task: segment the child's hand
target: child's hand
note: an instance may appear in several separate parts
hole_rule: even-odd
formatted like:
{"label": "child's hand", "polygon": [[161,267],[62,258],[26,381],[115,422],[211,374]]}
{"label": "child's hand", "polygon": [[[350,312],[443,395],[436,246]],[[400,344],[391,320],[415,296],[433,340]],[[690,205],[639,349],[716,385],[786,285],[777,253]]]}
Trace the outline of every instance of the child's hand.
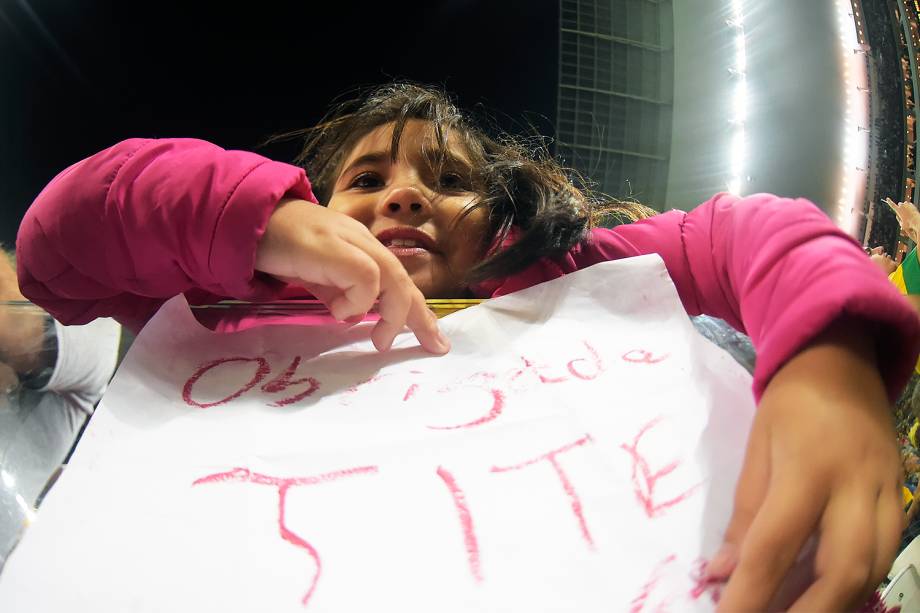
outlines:
{"label": "child's hand", "polygon": [[345,215],[314,204],[299,200],[283,200],[276,208],[258,245],[255,268],[290,283],[301,285],[326,304],[333,316],[340,320],[359,318],[368,312],[379,298],[377,308],[380,318],[372,333],[373,344],[381,351],[387,350],[405,325],[412,330],[423,347],[432,353],[443,354],[449,350],[449,342],[439,329],[435,315],[428,309],[423,295],[414,284],[397,258],[372,235],[363,224]]}
{"label": "child's hand", "polygon": [[721,551],[714,557],[706,572],[712,580],[730,577],[719,604],[719,611],[761,611],[790,604],[771,600],[811,534],[817,537],[813,582],[791,607],[790,611],[844,611],[861,605],[890,569],[904,525],[900,489],[901,475],[898,450],[884,386],[875,364],[875,350],[871,338],[856,324],[836,324],[780,369],[766,389],[755,418],[735,499],[735,506]]}

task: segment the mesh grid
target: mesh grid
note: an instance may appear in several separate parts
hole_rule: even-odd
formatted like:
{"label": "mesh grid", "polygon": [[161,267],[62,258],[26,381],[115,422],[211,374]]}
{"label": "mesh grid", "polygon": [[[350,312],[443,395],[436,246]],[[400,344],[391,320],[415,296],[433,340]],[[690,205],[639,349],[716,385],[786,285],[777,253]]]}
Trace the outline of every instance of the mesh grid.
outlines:
{"label": "mesh grid", "polygon": [[560,0],[560,60],[557,125],[557,153],[563,161],[594,181],[601,191],[617,197],[633,197],[660,210],[664,201],[667,179],[673,92],[672,0]]}

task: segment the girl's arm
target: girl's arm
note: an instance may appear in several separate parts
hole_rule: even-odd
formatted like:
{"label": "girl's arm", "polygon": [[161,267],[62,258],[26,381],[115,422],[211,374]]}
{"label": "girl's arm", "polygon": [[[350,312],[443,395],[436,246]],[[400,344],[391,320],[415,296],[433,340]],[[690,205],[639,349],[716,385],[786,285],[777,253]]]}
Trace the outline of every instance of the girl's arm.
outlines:
{"label": "girl's arm", "polygon": [[889,571],[905,524],[901,500],[902,468],[885,385],[878,368],[873,335],[865,323],[839,319],[781,367],[766,388],[755,415],[735,495],[733,511],[720,548],[706,569],[709,580],[726,580],[718,611],[788,610],[793,611],[857,611]]}
{"label": "girl's arm", "polygon": [[[733,512],[720,548],[706,569],[707,580],[727,580],[718,610],[850,610],[859,607],[885,575],[895,554],[904,519],[900,507],[900,469],[889,405],[912,371],[920,342],[920,323],[914,310],[853,240],[840,231],[812,203],[760,194],[743,199],[721,194],[690,213],[673,212],[614,230],[595,231],[595,241],[576,254],[585,266],[592,259],[652,252],[662,255],[687,311],[719,316],[749,333],[758,351],[754,388],[759,401],[735,495]],[[784,583],[795,565],[812,577],[804,592]],[[812,557],[801,554],[811,536],[816,544]]]}
{"label": "girl's arm", "polygon": [[247,152],[225,150],[204,141],[189,139],[131,139],[120,143],[66,169],[43,190],[24,217],[16,240],[19,281],[23,294],[65,323],[85,323],[101,316],[111,316],[136,329],[146,321],[164,300],[183,292],[193,292],[200,300],[210,296],[256,300],[270,298],[281,285],[253,271],[256,247],[278,202],[286,195],[315,202],[303,170]]}
{"label": "girl's arm", "polygon": [[65,323],[84,323],[101,316],[113,317],[129,327],[139,329],[164,300],[183,292],[192,302],[209,302],[224,297],[264,301],[279,297],[286,281],[295,284],[322,300],[339,320],[363,316],[376,304],[380,318],[370,335],[377,349],[386,350],[404,326],[409,326],[426,350],[440,354],[449,350],[449,342],[438,329],[436,319],[397,258],[358,221],[317,205],[303,170],[247,152],[227,151],[203,141],[189,139],[127,140],[65,170],[42,192],[27,213],[16,241],[21,292]]}
{"label": "girl's arm", "polygon": [[806,200],[781,198],[764,193],[741,198],[722,193],[688,213],[673,211],[615,229],[594,229],[591,242],[571,255],[579,267],[608,259],[657,252],[664,261],[687,311],[693,315],[703,313],[724,319],[750,336],[758,354],[753,387],[758,399],[777,370],[837,320],[846,315],[853,321],[871,322],[880,371],[884,376],[889,397],[894,398],[907,380],[920,348],[920,322],[907,302],[864,253],[858,244],[835,226],[818,208]]}

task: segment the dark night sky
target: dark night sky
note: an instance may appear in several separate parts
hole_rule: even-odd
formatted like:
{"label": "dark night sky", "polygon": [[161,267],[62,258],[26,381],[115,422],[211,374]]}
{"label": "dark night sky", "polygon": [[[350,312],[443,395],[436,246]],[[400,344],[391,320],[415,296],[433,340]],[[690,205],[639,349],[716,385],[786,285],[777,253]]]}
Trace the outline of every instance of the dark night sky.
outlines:
{"label": "dark night sky", "polygon": [[[229,148],[254,148],[267,136],[313,124],[335,96],[355,87],[401,78],[445,85],[466,108],[482,103],[505,129],[520,130],[522,118],[549,134],[555,112],[558,45],[558,0],[435,0],[403,2],[322,1],[225,3],[164,1],[147,3],[119,0],[0,0],[0,241],[11,247],[21,215],[46,182],[68,165],[124,138],[181,136],[203,138]],[[280,145],[259,151],[276,159],[289,160],[297,147]]]}

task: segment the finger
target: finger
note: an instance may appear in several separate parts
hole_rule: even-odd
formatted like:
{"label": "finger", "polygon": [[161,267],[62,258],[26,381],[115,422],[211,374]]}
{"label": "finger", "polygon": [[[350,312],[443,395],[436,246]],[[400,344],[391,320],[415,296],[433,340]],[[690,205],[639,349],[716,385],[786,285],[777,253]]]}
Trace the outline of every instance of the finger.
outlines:
{"label": "finger", "polygon": [[427,306],[420,292],[417,297],[413,299],[407,319],[407,325],[413,332],[424,349],[432,353],[439,354],[447,353],[450,349],[450,341],[439,328],[437,317]]}
{"label": "finger", "polygon": [[406,326],[413,332],[424,349],[435,354],[443,354],[449,351],[450,343],[437,326],[437,319],[426,305],[424,296],[414,284],[400,261],[370,233],[358,231],[351,239],[376,260],[380,269],[380,293],[378,309],[381,319],[372,333],[372,340],[378,349],[384,351],[390,347],[396,335]]}
{"label": "finger", "polygon": [[[305,284],[305,288],[317,299],[324,304],[327,308],[332,313],[330,306],[335,300],[341,296],[343,292],[339,288],[314,284]],[[362,313],[339,320],[352,325],[362,322],[368,313]]]}
{"label": "finger", "polygon": [[906,523],[905,514],[901,506],[902,497],[898,487],[892,488],[886,488],[880,493],[878,502],[876,524],[876,555],[871,580],[873,587],[879,584],[887,575],[896,556],[902,533]]}
{"label": "finger", "polygon": [[315,298],[328,307],[333,301],[336,298],[342,294],[342,290],[338,287],[322,285],[314,283],[302,283],[303,287]]}
{"label": "finger", "polygon": [[380,269],[375,260],[361,250],[343,240],[342,247],[324,261],[321,276],[324,282],[314,285],[323,285],[338,288],[339,293],[331,292],[325,294],[328,300],[318,297],[325,302],[336,319],[343,320],[367,313],[373,306],[380,291]]}
{"label": "finger", "polygon": [[[342,301],[350,300],[344,296],[344,290],[334,285],[325,285],[313,282],[306,282],[302,278],[280,275],[272,275],[276,278],[288,284],[302,287],[314,297],[325,305],[329,311],[331,315],[340,321],[345,321],[349,323],[360,323],[366,315],[367,311],[353,315],[342,317],[343,311],[340,306],[333,310],[333,304],[341,305]],[[339,277],[339,283],[344,282]]]}
{"label": "finger", "polygon": [[821,536],[816,559],[816,580],[790,608],[789,612],[834,611],[846,610],[865,593],[870,582],[875,559],[877,527],[877,494],[854,486],[835,493],[829,502],[821,522]]}
{"label": "finger", "polygon": [[825,505],[825,497],[814,487],[815,479],[803,478],[802,471],[798,470],[792,474],[773,477],[763,504],[750,526],[741,546],[738,564],[726,586],[719,604],[719,611],[757,611],[764,610],[799,554],[805,541],[814,529]]}
{"label": "finger", "polygon": [[406,285],[394,293],[388,289],[382,292],[378,306],[381,318],[371,335],[376,347],[383,351],[390,347],[394,338],[404,327],[408,327],[415,335],[422,347],[431,353],[443,354],[449,351],[450,344],[438,327],[435,315],[428,309],[423,296],[403,271],[404,279],[396,282]]}
{"label": "finger", "polygon": [[769,464],[768,431],[766,421],[762,414],[758,413],[755,417],[735,492],[733,511],[721,547],[706,566],[705,573],[706,580],[721,581],[727,579],[737,565],[741,544],[765,497],[770,476]]}
{"label": "finger", "polygon": [[405,279],[390,272],[383,272],[382,289],[377,307],[380,320],[375,326],[372,332],[372,339],[377,350],[384,351],[389,349],[396,335],[404,328],[411,305],[411,291],[418,291],[404,273]]}
{"label": "finger", "polygon": [[333,316],[340,321],[364,315],[372,308],[380,289],[380,270],[374,259],[344,239],[323,243],[319,258],[307,259],[301,258],[295,260],[295,265],[289,274],[279,274],[273,270],[270,274],[276,278],[287,283],[302,286],[325,304]]}

